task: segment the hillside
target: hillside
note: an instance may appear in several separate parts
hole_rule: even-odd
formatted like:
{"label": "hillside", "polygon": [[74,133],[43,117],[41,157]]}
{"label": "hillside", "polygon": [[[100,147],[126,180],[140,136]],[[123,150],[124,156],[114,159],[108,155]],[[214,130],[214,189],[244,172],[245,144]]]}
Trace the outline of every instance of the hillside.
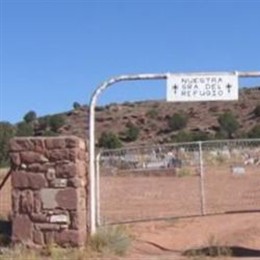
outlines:
{"label": "hillside", "polygon": [[[129,124],[133,125],[139,129],[138,139],[133,142],[128,142],[128,144],[170,142],[177,135],[178,131],[171,131],[168,125],[168,121],[175,112],[184,115],[187,119],[187,126],[181,131],[207,134],[214,137],[220,130],[218,121],[218,117],[225,112],[231,112],[236,118],[239,124],[239,128],[233,137],[242,137],[247,133],[255,126],[260,124],[260,117],[254,116],[254,110],[260,103],[260,87],[251,89],[244,89],[240,91],[239,100],[234,102],[204,102],[176,103],[171,103],[163,101],[149,101],[130,103],[116,104],[112,104],[102,107],[96,107],[96,134],[98,139],[102,132],[112,132],[116,134],[123,140]],[[71,134],[86,138],[88,131],[88,122],[89,112],[87,106],[83,106],[63,114],[65,118],[65,125],[59,129],[59,133],[63,135]]]}

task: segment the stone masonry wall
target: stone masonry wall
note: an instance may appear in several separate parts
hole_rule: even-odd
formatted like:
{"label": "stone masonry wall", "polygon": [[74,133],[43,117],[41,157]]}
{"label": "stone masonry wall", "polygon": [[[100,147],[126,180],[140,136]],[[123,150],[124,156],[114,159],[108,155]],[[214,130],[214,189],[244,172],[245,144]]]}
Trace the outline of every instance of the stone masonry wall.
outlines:
{"label": "stone masonry wall", "polygon": [[45,137],[15,138],[10,141],[10,147],[12,186],[12,239],[14,243],[22,243],[31,246],[42,246],[53,243],[62,246],[80,246],[84,245],[87,237],[87,211],[86,206],[87,170],[86,149],[84,141],[76,137],[70,136],[66,137]]}

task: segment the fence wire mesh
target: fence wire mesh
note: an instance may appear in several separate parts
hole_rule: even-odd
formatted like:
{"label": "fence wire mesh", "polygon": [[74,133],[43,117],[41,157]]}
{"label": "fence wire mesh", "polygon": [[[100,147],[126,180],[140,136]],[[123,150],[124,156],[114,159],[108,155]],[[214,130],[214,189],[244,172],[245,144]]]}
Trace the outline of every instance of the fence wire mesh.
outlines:
{"label": "fence wire mesh", "polygon": [[178,217],[184,217],[247,211],[260,211],[260,139],[249,139],[247,140],[230,140],[158,145],[143,147],[136,147],[113,150],[105,150],[101,152],[97,171],[98,177],[98,223],[105,224],[131,222],[142,220],[164,219]]}

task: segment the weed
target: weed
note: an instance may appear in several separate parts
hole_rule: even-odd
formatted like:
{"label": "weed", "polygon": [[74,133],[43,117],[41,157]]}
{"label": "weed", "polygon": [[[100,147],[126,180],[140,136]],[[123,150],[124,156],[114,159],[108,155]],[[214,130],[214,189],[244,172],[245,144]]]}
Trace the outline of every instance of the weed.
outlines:
{"label": "weed", "polygon": [[182,169],[177,169],[176,172],[177,177],[186,177],[191,175],[190,170],[186,168],[180,168]]}
{"label": "weed", "polygon": [[113,226],[111,227],[103,227],[99,229],[95,235],[91,237],[90,242],[90,247],[93,251],[98,252],[104,254],[113,254],[121,256],[125,254],[127,250],[131,243],[131,239],[129,234],[125,228],[121,226]]}

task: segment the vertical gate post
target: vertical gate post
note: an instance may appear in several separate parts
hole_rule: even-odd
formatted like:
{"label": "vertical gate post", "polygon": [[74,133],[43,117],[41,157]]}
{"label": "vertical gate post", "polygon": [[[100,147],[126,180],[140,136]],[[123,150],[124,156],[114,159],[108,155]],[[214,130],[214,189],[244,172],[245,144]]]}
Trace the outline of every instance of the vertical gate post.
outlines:
{"label": "vertical gate post", "polygon": [[100,161],[101,153],[98,153],[96,157],[96,203],[97,201],[96,208],[96,222],[97,226],[100,226],[101,222],[100,217]]}
{"label": "vertical gate post", "polygon": [[204,170],[204,162],[203,157],[202,142],[200,141],[198,142],[199,150],[199,156],[200,174],[200,187],[201,205],[201,215],[205,215],[205,187]]}

